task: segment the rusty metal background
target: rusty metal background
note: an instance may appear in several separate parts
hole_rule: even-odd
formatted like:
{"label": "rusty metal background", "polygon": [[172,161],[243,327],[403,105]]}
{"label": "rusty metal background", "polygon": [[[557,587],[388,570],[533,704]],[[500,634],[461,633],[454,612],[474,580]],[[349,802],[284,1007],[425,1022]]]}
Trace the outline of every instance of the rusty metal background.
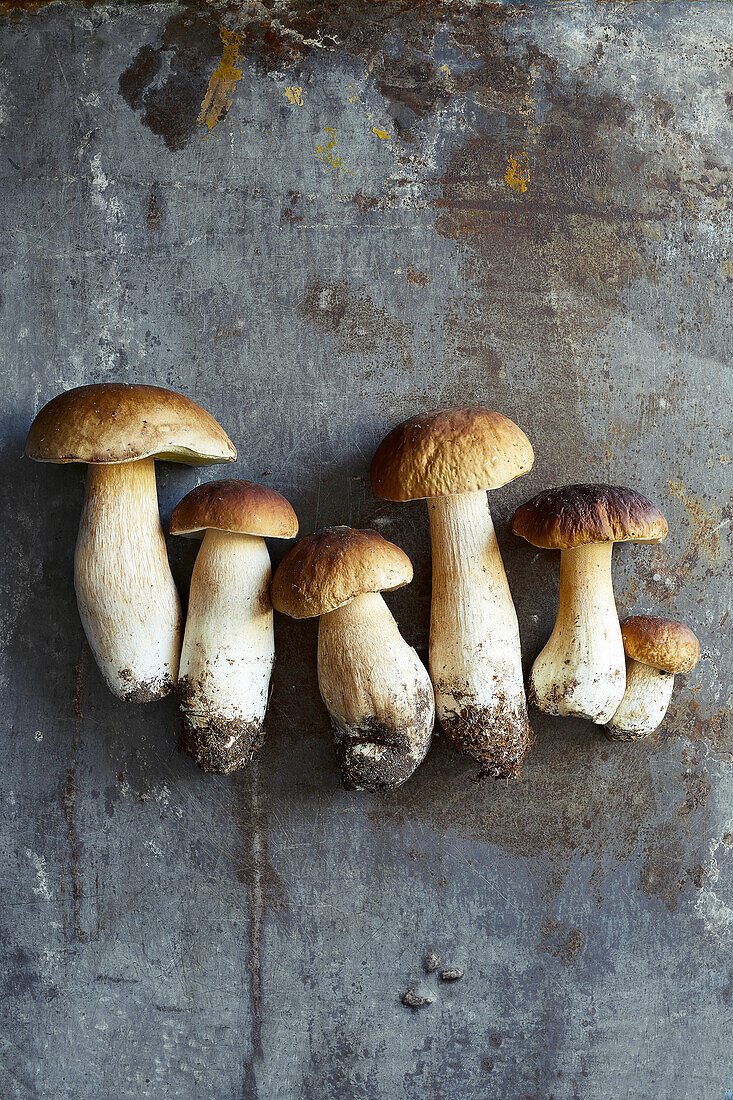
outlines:
{"label": "rusty metal background", "polygon": [[[731,1077],[733,964],[730,684],[731,164],[730,6],[712,3],[496,5],[464,2],[268,3],[6,6],[0,30],[2,123],[2,443],[3,933],[0,1095],[8,1100],[399,1098],[722,1100]],[[255,765],[231,780],[206,777],[178,753],[175,703],[129,708],[108,696],[85,648],[72,590],[72,554],[82,495],[82,470],[37,466],[20,458],[26,427],[41,404],[65,387],[106,379],[156,382],[184,391],[213,411],[240,448],[238,466],[212,473],[268,481],[295,503],[303,532],[331,522],[374,526],[411,553],[416,581],[389,599],[407,638],[425,654],[430,590],[427,517],[423,504],[393,506],[371,497],[366,470],[375,444],[396,421],[423,409],[474,402],[505,411],[527,431],[538,455],[532,473],[491,496],[529,663],[547,636],[556,609],[557,559],[512,538],[506,524],[516,504],[545,486],[578,479],[630,483],[664,509],[672,532],[662,546],[616,548],[615,573],[620,610],[679,615],[700,635],[703,655],[651,742],[609,744],[593,725],[532,715],[538,741],[517,783],[473,783],[475,769],[438,739],[428,761],[401,791],[381,797],[341,792],[315,676],[315,625],[281,620],[268,740]],[[162,514],[210,472],[158,465]],[[421,956],[433,948],[466,976],[450,986],[422,973]],[[174,573],[185,594],[194,550],[185,540],[169,540]],[[415,981],[436,1000],[417,1012],[399,1002]]]}

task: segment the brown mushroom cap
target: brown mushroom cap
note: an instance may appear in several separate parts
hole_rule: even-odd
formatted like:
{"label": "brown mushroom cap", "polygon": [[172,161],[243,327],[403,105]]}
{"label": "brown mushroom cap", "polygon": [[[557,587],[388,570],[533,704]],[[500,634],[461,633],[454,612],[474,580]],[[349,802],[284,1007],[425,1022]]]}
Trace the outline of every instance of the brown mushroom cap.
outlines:
{"label": "brown mushroom cap", "polygon": [[272,488],[244,480],[229,479],[206,483],[194,489],[181,500],[171,515],[169,529],[171,534],[194,536],[208,529],[265,537],[294,538],[298,531],[298,521],[295,511],[287,500]]}
{"label": "brown mushroom cap", "polygon": [[318,616],[334,610],[362,594],[400,588],[412,581],[413,571],[410,559],[402,550],[372,530],[360,530],[340,526],[325,529],[305,537],[289,550],[280,564],[273,579],[271,591],[272,603],[277,610],[297,619]]}
{"label": "brown mushroom cap", "polygon": [[686,626],[675,620],[650,616],[631,616],[620,625],[626,654],[636,661],[671,674],[686,673],[694,668],[699,658],[699,642],[695,634]]}
{"label": "brown mushroom cap", "polygon": [[520,506],[514,514],[511,525],[512,531],[537,547],[548,549],[566,549],[592,543],[619,542],[631,541],[646,543],[655,543],[665,539],[668,529],[667,522],[657,506],[641,494],[629,488],[600,485],[571,485],[545,491]]}
{"label": "brown mushroom cap", "polygon": [[236,450],[228,436],[212,416],[192,400],[176,392],[155,386],[118,383],[80,386],[57,396],[42,408],[31,425],[26,442],[25,454],[34,460],[59,463],[80,462],[91,464],[123,463],[150,457],[194,465],[203,465],[236,460]]}
{"label": "brown mushroom cap", "polygon": [[478,408],[465,408],[414,417],[398,425],[380,442],[371,464],[370,475],[374,495],[393,501],[402,501],[499,488],[529,470],[533,464],[534,454],[528,438],[518,426],[500,413]]}

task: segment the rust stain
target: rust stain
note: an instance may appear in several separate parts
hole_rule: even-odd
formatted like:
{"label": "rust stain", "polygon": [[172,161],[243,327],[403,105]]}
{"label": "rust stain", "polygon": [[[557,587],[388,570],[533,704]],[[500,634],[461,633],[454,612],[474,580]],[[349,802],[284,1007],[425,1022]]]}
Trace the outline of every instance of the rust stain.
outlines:
{"label": "rust stain", "polygon": [[220,33],[223,44],[223,55],[210,79],[197,121],[198,126],[205,125],[210,132],[226,115],[231,105],[233,94],[242,75],[242,70],[238,63],[241,35],[222,27]]}
{"label": "rust stain", "polygon": [[676,811],[678,818],[688,817],[696,811],[705,807],[711,790],[711,786],[706,777],[706,773],[698,768],[691,767],[680,774],[680,779],[684,785],[686,793],[683,801]]}
{"label": "rust stain", "polygon": [[699,693],[699,687],[693,687],[688,691],[673,697],[664,723],[652,736],[656,744],[662,745],[672,737],[683,736],[692,742],[705,743],[718,753],[729,754],[733,753],[733,732],[730,709],[722,709],[708,714],[695,696]]}
{"label": "rust stain", "polygon": [[543,948],[567,966],[572,965],[585,944],[585,935],[579,928],[571,926],[565,920],[553,921],[547,916],[543,923],[540,931]]}
{"label": "rust stain", "polygon": [[638,888],[650,898],[656,898],[664,902],[668,909],[673,912],[678,908],[680,897],[690,885],[701,890],[709,873],[701,864],[688,865],[685,848],[681,840],[675,833],[670,823],[665,822],[654,830],[653,837],[647,847],[646,856],[640,870]]}
{"label": "rust stain", "polygon": [[424,286],[429,284],[430,280],[427,272],[419,270],[415,270],[411,264],[407,271],[407,281],[415,285]]}
{"label": "rust stain", "polygon": [[681,502],[693,524],[693,533],[691,541],[697,550],[702,550],[710,563],[717,561],[721,555],[721,531],[730,525],[731,517],[731,508],[721,509],[716,506],[706,506],[701,498],[689,492],[683,482],[676,480],[668,480],[667,486],[671,493]]}

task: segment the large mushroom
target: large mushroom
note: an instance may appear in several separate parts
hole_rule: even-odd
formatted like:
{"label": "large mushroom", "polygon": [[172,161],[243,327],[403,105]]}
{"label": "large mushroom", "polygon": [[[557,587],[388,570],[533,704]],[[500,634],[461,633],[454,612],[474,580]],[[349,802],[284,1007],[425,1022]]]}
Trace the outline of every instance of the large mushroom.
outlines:
{"label": "large mushroom", "polygon": [[624,650],[613,589],[611,565],[613,542],[657,543],[666,537],[668,527],[664,517],[655,504],[633,489],[603,485],[572,485],[543,492],[518,508],[512,520],[512,530],[536,547],[561,550],[558,615],[551,636],[532,666],[530,677],[530,701],[547,714],[581,717],[603,725],[613,716],[624,694],[626,680]]}
{"label": "large mushroom", "polygon": [[534,457],[531,444],[519,427],[500,413],[469,407],[413,418],[397,426],[380,444],[371,463],[371,482],[375,495],[395,502],[427,498],[432,547],[432,596],[430,630],[430,668],[439,720],[457,750],[469,754],[481,763],[483,774],[499,777],[516,777],[533,737],[528,723],[517,618],[494,529],[486,491],[498,488],[530,470]]}
{"label": "large mushroom", "polygon": [[203,537],[192,574],[177,689],[184,725],[181,745],[205,772],[225,775],[248,763],[261,745],[275,651],[272,606],[269,595],[271,565],[265,537],[292,539],[298,532],[298,520],[290,503],[272,488],[241,480],[225,480],[201,485],[182,498],[170,518],[170,534]]}
{"label": "large mushroom", "polygon": [[690,672],[699,660],[699,642],[694,633],[680,622],[671,619],[648,616],[631,616],[620,625],[626,657],[626,685],[624,695],[618,708],[606,725],[609,736],[615,740],[633,740],[650,734],[660,725],[667,711],[673,690],[675,675]]}
{"label": "large mushroom", "polygon": [[271,593],[274,607],[296,619],[320,616],[318,642],[318,676],[321,695],[331,716],[335,750],[344,785],[347,789],[375,791],[394,789],[406,781],[425,758],[431,742],[435,710],[431,680],[413,648],[406,643],[380,592],[400,588],[412,580],[413,568],[406,553],[374,532],[344,526],[329,528],[303,538],[287,553],[274,575]]}
{"label": "large mushroom", "polygon": [[86,494],[76,546],[74,569],[78,608],[90,647],[109,688],[116,696],[135,702],[148,702],[170,693],[177,678],[182,629],[180,602],[170,569],[158,508],[154,459],[201,465],[234,461],[237,453],[231,441],[212,416],[186,396],[156,386],[111,383],[77,387],[58,396],[43,407],[31,425],[24,453],[37,461],[88,464]]}

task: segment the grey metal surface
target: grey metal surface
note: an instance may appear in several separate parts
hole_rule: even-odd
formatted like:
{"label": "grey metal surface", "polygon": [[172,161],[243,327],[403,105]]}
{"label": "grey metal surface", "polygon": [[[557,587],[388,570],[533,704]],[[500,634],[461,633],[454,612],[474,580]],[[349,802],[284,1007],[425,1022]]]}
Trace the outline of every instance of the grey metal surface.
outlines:
{"label": "grey metal surface", "polygon": [[[279,1098],[722,1099],[730,1077],[733,919],[729,693],[731,328],[729,7],[724,4],[582,4],[503,8],[477,4],[306,4],[51,6],[2,18],[2,472],[3,976],[0,1089],[3,1099]],[[74,601],[71,560],[84,483],[81,469],[33,465],[19,454],[37,408],[64,387],[111,379],[157,382],[186,392],[219,418],[239,447],[238,466],[212,472],[268,481],[295,503],[304,533],[328,522],[375,526],[413,556],[415,583],[388,599],[408,640],[426,654],[430,583],[425,507],[373,500],[366,473],[374,445],[394,422],[423,409],[477,402],[512,415],[535,443],[534,471],[491,497],[529,664],[548,634],[556,608],[557,558],[513,539],[506,524],[516,504],[545,486],[579,479],[626,483],[647,492],[668,515],[671,536],[659,547],[617,547],[614,570],[620,610],[678,615],[700,635],[703,657],[650,742],[609,744],[591,724],[532,716],[538,740],[517,783],[473,783],[475,768],[437,740],[428,761],[402,790],[382,797],[341,792],[315,676],[315,624],[277,621],[278,656],[266,744],[253,767],[229,780],[207,777],[175,749],[179,729],[174,702],[131,708],[111,699],[88,657]],[[209,472],[158,464],[162,515]],[[421,957],[433,948],[466,976],[450,985],[422,973]],[[169,539],[174,574],[185,594],[194,547]],[[416,980],[436,1001],[413,1012],[399,998]]]}

